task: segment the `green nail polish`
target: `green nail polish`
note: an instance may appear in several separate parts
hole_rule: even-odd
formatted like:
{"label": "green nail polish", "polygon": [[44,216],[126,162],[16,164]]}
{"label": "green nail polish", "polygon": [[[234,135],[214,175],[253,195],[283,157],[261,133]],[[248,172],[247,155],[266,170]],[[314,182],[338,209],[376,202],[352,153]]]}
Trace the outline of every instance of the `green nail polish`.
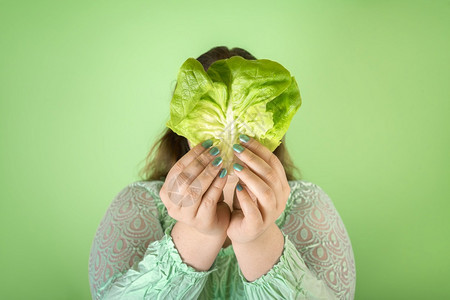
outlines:
{"label": "green nail polish", "polygon": [[204,141],[202,144],[203,147],[207,149],[212,146],[213,142],[211,139],[207,139],[209,140]]}
{"label": "green nail polish", "polygon": [[211,148],[209,152],[210,154],[215,156],[215,155],[219,154],[220,150],[216,147],[212,147],[214,148]]}
{"label": "green nail polish", "polygon": [[219,157],[217,157],[213,160],[212,164],[213,166],[217,166],[222,163],[222,159],[219,155]]}
{"label": "green nail polish", "polygon": [[245,143],[249,141],[250,139],[247,135],[243,134],[242,133],[239,137],[240,140]]}
{"label": "green nail polish", "polygon": [[236,187],[238,191],[242,191],[243,187],[242,189],[242,186],[238,183]]}
{"label": "green nail polish", "polygon": [[234,162],[233,167],[234,169],[238,171],[242,171],[243,167],[244,166],[239,165],[241,164],[235,163]]}
{"label": "green nail polish", "polygon": [[219,176],[221,178],[222,178],[227,174],[227,170],[224,168],[223,168],[220,173]]}
{"label": "green nail polish", "polygon": [[232,148],[233,148],[233,150],[239,153],[240,153],[244,150],[244,146],[243,148],[240,144],[234,144]]}

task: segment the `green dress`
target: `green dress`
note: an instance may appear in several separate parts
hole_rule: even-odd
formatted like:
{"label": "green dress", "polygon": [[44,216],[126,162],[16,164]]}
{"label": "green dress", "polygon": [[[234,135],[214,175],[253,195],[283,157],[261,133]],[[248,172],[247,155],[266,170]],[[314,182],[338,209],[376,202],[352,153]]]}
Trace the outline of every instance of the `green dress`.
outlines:
{"label": "green dress", "polygon": [[158,194],[164,181],[138,181],[130,184],[119,192],[109,207],[97,230],[92,246],[89,262],[89,279],[93,299],[347,299],[353,299],[356,279],[353,251],[346,229],[330,198],[319,186],[304,180],[289,181],[291,192],[284,211],[276,221],[285,238],[282,255],[269,272],[252,282],[248,282],[243,276],[236,259],[232,245],[221,249],[210,270],[200,272],[183,263],[170,235],[172,228],[176,221],[168,215],[167,211]]}

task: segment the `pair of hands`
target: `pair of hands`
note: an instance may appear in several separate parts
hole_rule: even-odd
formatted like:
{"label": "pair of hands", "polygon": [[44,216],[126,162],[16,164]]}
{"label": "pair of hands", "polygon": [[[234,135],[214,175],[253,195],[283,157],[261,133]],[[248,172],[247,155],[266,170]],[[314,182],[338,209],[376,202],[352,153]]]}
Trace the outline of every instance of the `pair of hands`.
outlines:
{"label": "pair of hands", "polygon": [[[209,147],[205,149],[201,144],[196,145],[171,168],[160,191],[160,197],[167,209],[170,216],[179,222],[182,222],[203,234],[211,236],[223,237],[227,235],[233,243],[246,243],[254,241],[270,227],[281,214],[285,208],[290,193],[290,189],[283,166],[277,157],[271,151],[254,139],[250,138],[247,142],[240,142],[244,149],[241,153],[233,152],[244,164],[243,169],[239,171],[235,169],[235,173],[239,178],[243,190],[236,190],[240,208],[235,208],[232,212],[226,203],[220,198],[228,177],[220,178],[218,174],[221,170],[221,162],[217,167],[211,163],[221,154],[211,155]],[[255,196],[256,202],[251,198],[250,193]]]}

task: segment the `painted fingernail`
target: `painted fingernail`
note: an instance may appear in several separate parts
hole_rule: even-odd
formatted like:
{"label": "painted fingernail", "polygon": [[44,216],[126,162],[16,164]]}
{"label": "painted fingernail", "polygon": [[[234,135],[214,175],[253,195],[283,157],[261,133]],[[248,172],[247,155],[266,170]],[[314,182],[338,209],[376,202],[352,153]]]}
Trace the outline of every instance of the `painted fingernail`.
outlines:
{"label": "painted fingernail", "polygon": [[233,150],[239,153],[240,153],[244,150],[244,146],[243,148],[242,146],[238,144],[234,144],[232,148],[233,148]]}
{"label": "painted fingernail", "polygon": [[209,152],[210,154],[215,156],[215,155],[219,154],[220,150],[216,147],[212,147],[214,148],[211,148]]}
{"label": "painted fingernail", "polygon": [[250,139],[247,135],[243,134],[242,133],[239,137],[239,138],[242,142],[247,143]]}
{"label": "painted fingernail", "polygon": [[221,162],[222,164],[222,159],[219,155],[219,157],[217,157],[212,161],[212,165],[214,166],[218,166]]}
{"label": "painted fingernail", "polygon": [[234,169],[238,171],[242,171],[243,167],[243,166],[237,163],[234,163],[233,166]]}
{"label": "painted fingernail", "polygon": [[223,178],[227,173],[227,169],[223,168],[220,173],[219,176],[221,178]]}
{"label": "painted fingernail", "polygon": [[238,191],[242,191],[243,187],[242,189],[242,186],[238,183],[236,187]]}
{"label": "painted fingernail", "polygon": [[207,139],[209,140],[204,141],[202,144],[203,147],[207,149],[212,146],[213,142],[211,139]]}

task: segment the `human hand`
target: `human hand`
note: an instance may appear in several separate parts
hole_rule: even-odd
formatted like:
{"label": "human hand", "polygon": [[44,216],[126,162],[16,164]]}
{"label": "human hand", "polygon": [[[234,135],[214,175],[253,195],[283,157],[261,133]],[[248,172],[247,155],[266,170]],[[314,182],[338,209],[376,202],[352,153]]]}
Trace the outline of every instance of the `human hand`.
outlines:
{"label": "human hand", "polygon": [[[239,207],[234,208],[231,214],[231,218],[227,233],[232,242],[242,244],[254,241],[268,229],[282,213],[285,208],[288,197],[290,193],[290,189],[283,166],[279,159],[271,151],[254,139],[247,137],[249,141],[245,142],[245,138],[241,138],[241,143],[233,146],[236,156],[243,162],[244,166],[238,164],[234,164],[235,173],[239,178],[242,183],[242,190],[237,189],[236,194],[239,201]],[[251,194],[254,194],[255,202],[252,198]]]}
{"label": "human hand", "polygon": [[[185,224],[193,228],[199,232],[211,236],[221,236],[225,235],[230,219],[230,210],[228,206],[225,202],[219,200],[226,182],[226,176],[221,177],[217,176],[221,168],[222,159],[218,155],[218,150],[215,146],[210,149],[212,142],[205,141],[205,142],[194,147],[180,159],[174,165],[169,172],[163,185],[160,191],[160,196],[162,201],[166,207],[169,215],[176,220]],[[218,163],[216,167],[213,162]]]}

